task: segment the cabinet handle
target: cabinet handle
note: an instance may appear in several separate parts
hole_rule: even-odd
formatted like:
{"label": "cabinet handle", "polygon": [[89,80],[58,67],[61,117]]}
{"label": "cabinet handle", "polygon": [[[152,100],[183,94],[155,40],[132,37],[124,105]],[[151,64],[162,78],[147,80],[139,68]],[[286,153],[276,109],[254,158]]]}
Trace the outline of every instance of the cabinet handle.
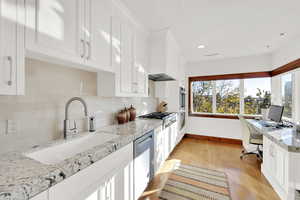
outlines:
{"label": "cabinet handle", "polygon": [[91,57],[91,45],[89,41],[86,42],[88,49],[88,54],[87,59],[88,61]]}
{"label": "cabinet handle", "polygon": [[81,41],[83,53],[81,54],[81,58],[85,58],[84,57],[86,53],[86,49],[85,42],[82,38]]}
{"label": "cabinet handle", "polygon": [[9,63],[10,71],[10,79],[7,84],[9,85],[7,86],[11,86],[12,84],[13,69],[13,61],[11,56],[8,56],[7,59]]}

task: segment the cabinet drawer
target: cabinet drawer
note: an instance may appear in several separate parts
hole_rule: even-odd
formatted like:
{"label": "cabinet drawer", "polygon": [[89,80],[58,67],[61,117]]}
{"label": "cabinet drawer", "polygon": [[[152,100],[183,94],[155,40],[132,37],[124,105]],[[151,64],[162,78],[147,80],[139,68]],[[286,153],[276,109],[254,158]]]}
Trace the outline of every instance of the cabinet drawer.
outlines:
{"label": "cabinet drawer", "polygon": [[130,162],[133,158],[133,145],[131,142],[130,144],[117,151],[97,162],[85,169],[70,177],[58,184],[50,188],[49,193],[49,200],[64,200],[68,199],[77,200],[82,200],[98,188],[102,184],[104,180],[108,175],[112,173],[120,167],[119,165],[127,161]]}

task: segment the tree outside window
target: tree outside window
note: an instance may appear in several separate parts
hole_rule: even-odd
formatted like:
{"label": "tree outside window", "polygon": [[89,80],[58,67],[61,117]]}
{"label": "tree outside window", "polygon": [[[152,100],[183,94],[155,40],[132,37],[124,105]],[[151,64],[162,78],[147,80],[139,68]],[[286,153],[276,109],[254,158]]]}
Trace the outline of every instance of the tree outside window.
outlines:
{"label": "tree outside window", "polygon": [[193,112],[210,113],[214,112],[213,111],[213,82],[211,81],[195,81],[197,82],[192,82],[192,87],[191,85],[192,90]]}
{"label": "tree outside window", "polygon": [[253,79],[245,79],[244,82],[244,113],[246,114],[253,115],[257,115],[262,114],[262,109],[266,109],[270,107],[271,103],[271,83],[270,78],[257,78]]}
{"label": "tree outside window", "polygon": [[240,112],[240,93],[239,88],[240,80],[220,80],[216,81],[216,108],[217,113],[228,114],[239,114]]}
{"label": "tree outside window", "polygon": [[292,118],[292,107],[293,103],[292,86],[292,74],[287,74],[283,76],[282,77],[282,104],[284,107],[284,109],[283,116],[287,118]]}
{"label": "tree outside window", "polygon": [[271,101],[271,80],[269,76],[265,78],[237,79],[222,80],[202,81],[191,81],[191,100],[192,104],[191,107],[193,113],[229,114],[233,114],[233,115],[242,113],[249,115],[257,115],[262,113],[262,109],[270,107]]}

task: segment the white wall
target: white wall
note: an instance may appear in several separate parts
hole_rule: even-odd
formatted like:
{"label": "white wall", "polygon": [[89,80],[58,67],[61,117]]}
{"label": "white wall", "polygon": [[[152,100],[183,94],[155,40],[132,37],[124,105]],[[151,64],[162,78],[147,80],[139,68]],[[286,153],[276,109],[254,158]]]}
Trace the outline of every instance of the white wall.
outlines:
{"label": "white wall", "polygon": [[235,58],[215,60],[216,61],[206,61],[194,63],[188,63],[186,69],[186,75],[189,76],[197,76],[216,75],[225,74],[238,73],[255,72],[266,71],[270,71],[272,68],[272,56],[269,54],[266,55],[254,56]]}
{"label": "white wall", "polygon": [[297,37],[289,41],[279,49],[272,54],[272,69],[275,69],[284,65],[295,60],[300,58],[300,36]]}
{"label": "white wall", "polygon": [[[195,63],[191,63],[187,64],[186,69],[186,76],[196,76],[215,75],[237,73],[255,72],[264,71],[271,71],[271,55],[262,55],[260,56],[255,56],[236,58],[219,60],[211,61],[207,61]],[[187,122],[187,133],[218,137],[237,139],[241,139],[242,134],[241,130],[241,126],[239,120],[229,119],[203,118],[197,117],[188,117]]]}

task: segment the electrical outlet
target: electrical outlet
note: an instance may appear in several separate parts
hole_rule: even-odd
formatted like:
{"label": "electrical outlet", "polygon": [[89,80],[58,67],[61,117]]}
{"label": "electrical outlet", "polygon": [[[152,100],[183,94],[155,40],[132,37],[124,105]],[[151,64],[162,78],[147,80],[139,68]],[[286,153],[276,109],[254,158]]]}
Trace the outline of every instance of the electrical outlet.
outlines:
{"label": "electrical outlet", "polygon": [[17,134],[17,121],[15,120],[7,120],[6,127],[6,134],[9,135],[13,134]]}

